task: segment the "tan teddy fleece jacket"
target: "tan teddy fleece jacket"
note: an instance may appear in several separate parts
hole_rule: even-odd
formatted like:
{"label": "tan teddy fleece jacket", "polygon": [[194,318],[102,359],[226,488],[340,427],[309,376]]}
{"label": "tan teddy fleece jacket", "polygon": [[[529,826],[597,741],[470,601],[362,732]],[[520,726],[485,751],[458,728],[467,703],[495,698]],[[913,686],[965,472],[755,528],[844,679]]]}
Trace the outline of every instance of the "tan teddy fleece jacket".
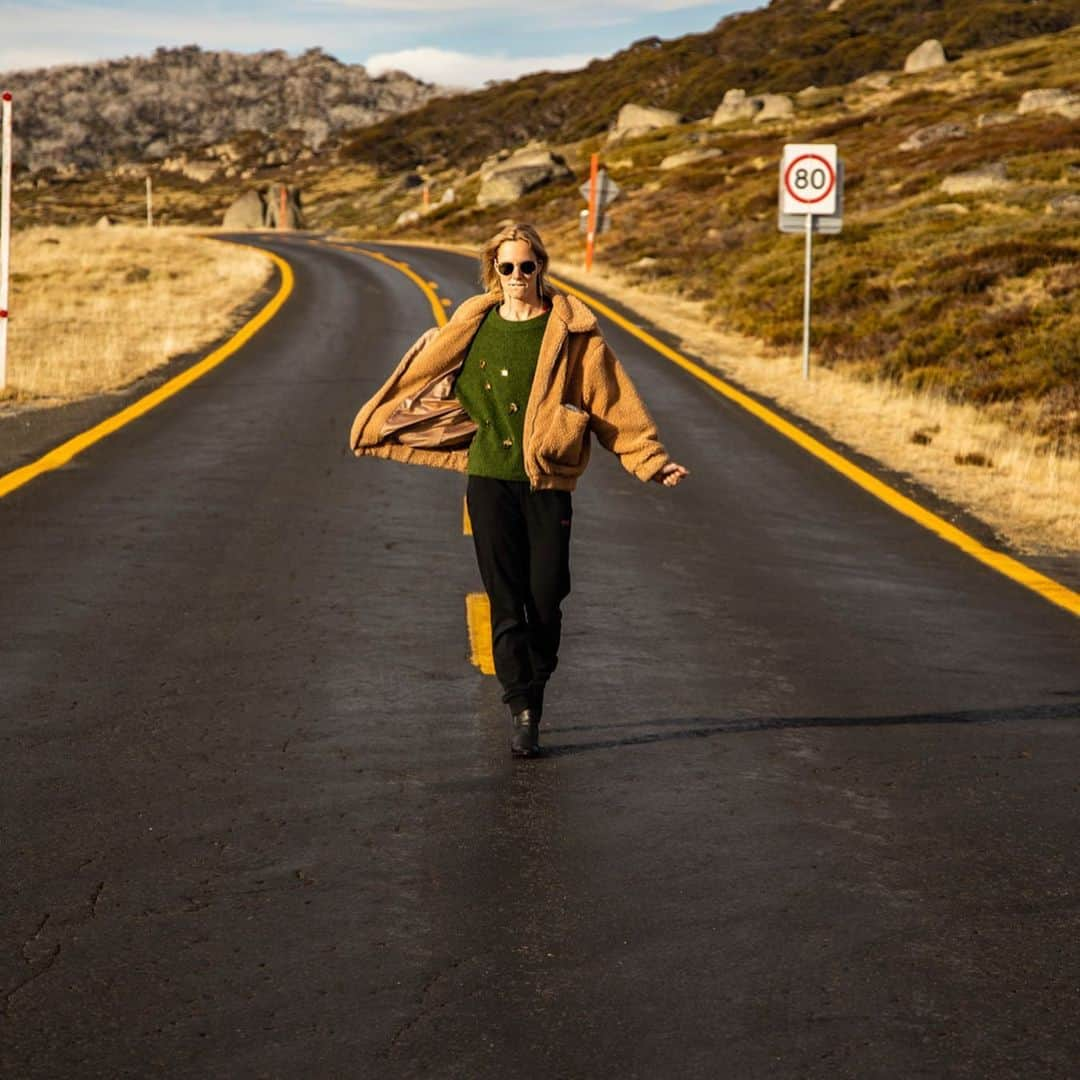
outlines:
{"label": "tan teddy fleece jacket", "polygon": [[[573,490],[589,459],[591,433],[636,477],[648,482],[670,459],[659,440],[655,424],[630,379],[600,333],[595,315],[575,297],[555,292],[524,417],[523,461],[532,489]],[[498,294],[483,294],[464,301],[447,324],[421,348],[419,341],[406,353],[381,389],[360,409],[351,428],[350,447],[357,456],[367,455],[466,472],[469,443],[475,427],[453,395],[453,381],[488,310],[502,301]]]}

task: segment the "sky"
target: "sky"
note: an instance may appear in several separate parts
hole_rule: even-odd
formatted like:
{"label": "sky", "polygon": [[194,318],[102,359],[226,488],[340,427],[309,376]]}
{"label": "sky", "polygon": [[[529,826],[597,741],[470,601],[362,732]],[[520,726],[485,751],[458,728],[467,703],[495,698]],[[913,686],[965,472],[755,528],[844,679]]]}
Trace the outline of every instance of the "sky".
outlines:
{"label": "sky", "polygon": [[288,4],[272,0],[226,0],[220,4],[194,0],[179,6],[172,0],[123,0],[95,3],[78,0],[0,0],[0,72],[150,54],[158,46],[198,45],[204,49],[247,53],[280,48],[294,55],[316,45],[343,62],[365,64],[373,74],[396,67],[433,83],[476,88],[489,80],[513,78],[532,71],[572,69],[611,54],[644,37],[672,38],[709,29],[725,15],[764,6],[767,0],[728,0],[719,3],[676,0],[474,0],[468,4],[447,0],[302,0]]}

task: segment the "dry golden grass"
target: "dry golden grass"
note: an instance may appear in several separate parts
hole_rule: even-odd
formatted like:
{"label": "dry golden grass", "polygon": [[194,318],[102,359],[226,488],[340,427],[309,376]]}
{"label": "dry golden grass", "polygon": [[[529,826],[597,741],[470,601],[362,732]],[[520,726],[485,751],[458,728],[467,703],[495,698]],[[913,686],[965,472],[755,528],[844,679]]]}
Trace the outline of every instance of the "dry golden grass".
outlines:
{"label": "dry golden grass", "polygon": [[[843,371],[812,367],[810,380],[803,380],[801,355],[770,352],[759,347],[753,340],[709,328],[703,304],[629,285],[619,273],[596,266],[588,276],[573,264],[553,264],[554,272],[587,290],[590,284],[619,298],[659,327],[680,336],[685,350],[740,384],[766,396],[829,432],[834,438],[908,476],[987,522],[1017,549],[1034,554],[1074,554],[1080,551],[1080,459],[1045,453],[1035,436],[1017,431],[972,405],[954,403],[932,393],[911,391],[882,381],[867,382]],[[982,459],[990,464],[960,463]]]}
{"label": "dry golden grass", "polygon": [[237,307],[249,300],[271,273],[272,263],[254,250],[203,238],[191,230],[116,226],[106,229],[91,227],[50,227],[25,229],[14,234],[12,244],[11,315],[8,340],[8,386],[0,398],[17,409],[50,404],[122,388],[178,355],[201,349],[221,337],[235,323]]}

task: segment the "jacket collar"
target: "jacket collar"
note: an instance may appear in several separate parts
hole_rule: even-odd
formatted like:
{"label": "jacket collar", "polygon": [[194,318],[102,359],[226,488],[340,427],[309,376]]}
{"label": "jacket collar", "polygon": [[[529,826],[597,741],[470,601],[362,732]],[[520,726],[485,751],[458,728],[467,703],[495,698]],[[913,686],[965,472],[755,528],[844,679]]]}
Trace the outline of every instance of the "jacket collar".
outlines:
{"label": "jacket collar", "polygon": [[[551,311],[552,317],[564,324],[566,331],[576,333],[586,333],[597,328],[597,319],[593,312],[581,301],[571,295],[556,291],[551,294],[552,307]],[[468,314],[480,321],[487,311],[501,303],[501,296],[493,293],[486,293],[465,301],[461,307],[470,309]]]}

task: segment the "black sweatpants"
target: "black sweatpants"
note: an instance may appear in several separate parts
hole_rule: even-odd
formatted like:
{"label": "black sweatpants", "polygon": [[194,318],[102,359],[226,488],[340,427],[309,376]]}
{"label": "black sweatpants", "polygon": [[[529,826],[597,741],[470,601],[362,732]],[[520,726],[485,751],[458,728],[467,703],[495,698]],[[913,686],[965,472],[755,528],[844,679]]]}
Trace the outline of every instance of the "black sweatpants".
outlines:
{"label": "black sweatpants", "polygon": [[572,515],[570,492],[550,490],[531,491],[528,482],[469,476],[467,491],[467,503],[480,573],[490,603],[493,658],[497,676],[503,688],[503,699],[515,713],[528,706],[541,706],[544,686],[556,667],[561,633],[561,602],[570,592],[569,549]]}

